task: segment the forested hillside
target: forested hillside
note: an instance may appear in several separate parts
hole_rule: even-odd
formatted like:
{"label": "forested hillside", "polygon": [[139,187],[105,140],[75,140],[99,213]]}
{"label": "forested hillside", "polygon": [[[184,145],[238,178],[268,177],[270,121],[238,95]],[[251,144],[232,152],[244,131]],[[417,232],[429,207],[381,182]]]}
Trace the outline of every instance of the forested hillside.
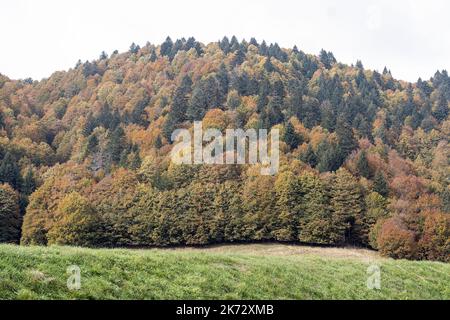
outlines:
{"label": "forested hillside", "polygon": [[[188,244],[192,245],[225,242],[272,240],[334,245],[353,244],[379,249],[382,254],[396,258],[450,260],[450,207],[449,122],[450,79],[446,71],[439,71],[430,79],[411,83],[395,80],[387,68],[380,72],[365,69],[361,61],[349,66],[338,62],[331,52],[322,50],[318,56],[305,53],[298,48],[284,49],[278,45],[226,38],[206,46],[192,38],[173,41],[169,38],[158,47],[149,43],[142,47],[132,44],[128,52],[103,54],[96,61],[80,62],[68,71],[55,73],[43,81],[13,80],[0,76],[0,242],[20,242],[24,244],[53,244],[110,247]],[[261,177],[258,167],[247,165],[175,165],[170,161],[171,135],[176,128],[191,128],[194,120],[203,120],[203,128],[279,128],[282,136],[279,174]]]}

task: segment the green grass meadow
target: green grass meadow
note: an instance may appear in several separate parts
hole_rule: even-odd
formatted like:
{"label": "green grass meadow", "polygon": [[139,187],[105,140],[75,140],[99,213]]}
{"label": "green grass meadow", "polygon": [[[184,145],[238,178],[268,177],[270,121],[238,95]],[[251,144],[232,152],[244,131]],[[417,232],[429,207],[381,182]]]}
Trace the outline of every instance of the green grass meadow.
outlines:
{"label": "green grass meadow", "polygon": [[[450,264],[426,261],[406,261],[381,258],[375,252],[359,249],[313,248],[275,244],[221,246],[202,249],[154,249],[142,250],[120,249],[92,249],[61,247],[22,247],[10,245],[0,245],[0,299],[450,299]],[[79,266],[81,273],[81,289],[69,290],[67,286],[67,268],[73,265]],[[381,289],[368,289],[366,283],[369,275],[367,270],[370,265],[380,266]]]}

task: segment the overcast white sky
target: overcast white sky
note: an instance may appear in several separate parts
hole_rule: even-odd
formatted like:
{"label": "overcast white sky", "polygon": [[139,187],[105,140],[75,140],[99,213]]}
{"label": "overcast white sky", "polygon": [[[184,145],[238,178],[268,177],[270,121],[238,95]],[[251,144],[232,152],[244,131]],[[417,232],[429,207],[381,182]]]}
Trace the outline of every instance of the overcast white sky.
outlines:
{"label": "overcast white sky", "polygon": [[426,80],[438,69],[450,69],[450,1],[444,0],[367,0],[310,0],[306,1],[272,0],[223,0],[211,1],[162,0],[154,1],[132,0],[1,0],[0,5],[0,73],[15,79],[30,77],[37,79],[50,76],[52,72],[73,67],[78,59],[91,60],[98,57],[102,49],[109,53],[116,49],[124,52],[133,41],[144,46],[146,40],[159,45],[169,34],[172,38],[193,36],[202,42],[216,41],[224,36],[236,35],[240,39],[254,37],[259,41],[277,42],[283,47],[291,47],[295,44],[305,52],[317,54],[321,48],[332,51],[338,60],[349,64],[361,59],[366,68],[381,70],[386,64],[396,78],[414,81],[420,76]]}

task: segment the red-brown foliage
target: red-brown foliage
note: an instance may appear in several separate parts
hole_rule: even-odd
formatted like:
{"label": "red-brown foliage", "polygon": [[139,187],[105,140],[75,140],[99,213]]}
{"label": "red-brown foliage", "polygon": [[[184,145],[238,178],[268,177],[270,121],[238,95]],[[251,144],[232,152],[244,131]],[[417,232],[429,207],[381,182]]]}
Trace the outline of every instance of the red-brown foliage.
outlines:
{"label": "red-brown foliage", "polygon": [[381,254],[387,256],[395,258],[406,259],[412,259],[416,257],[417,245],[415,238],[414,233],[402,225],[401,221],[396,218],[391,218],[386,220],[382,226],[379,234],[377,238],[377,243]]}

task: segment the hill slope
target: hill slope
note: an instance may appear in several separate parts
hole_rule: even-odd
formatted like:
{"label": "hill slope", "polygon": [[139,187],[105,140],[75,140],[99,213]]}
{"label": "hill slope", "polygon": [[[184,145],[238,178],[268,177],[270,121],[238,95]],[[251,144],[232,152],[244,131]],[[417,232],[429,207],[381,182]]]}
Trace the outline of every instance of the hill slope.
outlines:
{"label": "hill slope", "polygon": [[[415,299],[450,299],[450,264],[434,262],[415,262],[380,258],[372,251],[357,249],[316,248],[270,244],[260,245],[222,246],[203,249],[98,250],[63,247],[21,247],[5,245],[0,245],[0,299],[219,299]],[[81,270],[81,290],[71,291],[67,289],[66,282],[69,276],[66,272],[67,266],[78,265]],[[373,264],[381,267],[381,290],[367,290],[367,267]]]}
{"label": "hill slope", "polygon": [[[317,55],[252,39],[248,42],[225,38],[220,41],[203,44],[192,38],[173,41],[169,38],[160,45],[148,44],[142,47],[133,44],[128,52],[103,54],[96,61],[80,62],[67,72],[57,72],[42,81],[12,80],[0,75],[0,242],[34,245],[48,244],[96,247],[140,247],[174,245],[200,245],[234,242],[278,241],[317,244],[370,246],[389,257],[448,261],[450,246],[450,169],[449,121],[450,79],[446,70],[439,71],[430,79],[409,83],[395,80],[387,68],[381,72],[365,69],[361,61],[352,66],[339,63],[331,52],[323,50]],[[202,121],[203,129],[214,128],[223,133],[228,129],[278,129],[280,133],[280,163],[278,175],[265,178],[254,165],[176,165],[171,160],[172,134],[177,128],[193,129],[193,121]]]}

